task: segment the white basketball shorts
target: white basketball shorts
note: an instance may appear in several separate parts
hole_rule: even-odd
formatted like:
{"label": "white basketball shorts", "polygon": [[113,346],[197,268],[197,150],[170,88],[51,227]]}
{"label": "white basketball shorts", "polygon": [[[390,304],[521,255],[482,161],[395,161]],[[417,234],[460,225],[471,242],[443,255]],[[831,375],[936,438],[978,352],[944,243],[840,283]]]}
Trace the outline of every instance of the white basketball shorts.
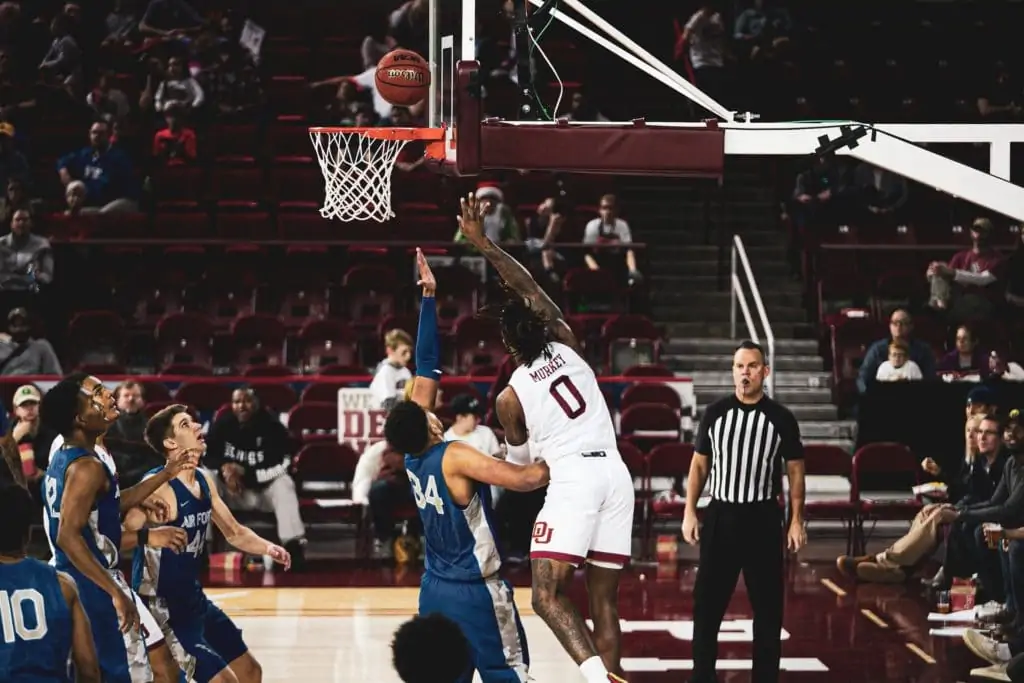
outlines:
{"label": "white basketball shorts", "polygon": [[127,653],[130,671],[133,683],[148,683],[153,680],[153,673],[149,661],[148,652],[158,647],[165,642],[165,638],[160,626],[140,597],[133,591],[119,570],[115,570],[110,573],[122,591],[134,600],[140,619],[140,628],[123,634]]}
{"label": "white basketball shorts", "polygon": [[616,449],[565,456],[549,464],[551,477],[544,504],[535,522],[531,546],[531,559],[551,559],[579,566],[586,562],[609,568],[623,568],[631,558],[635,491],[632,477]]}

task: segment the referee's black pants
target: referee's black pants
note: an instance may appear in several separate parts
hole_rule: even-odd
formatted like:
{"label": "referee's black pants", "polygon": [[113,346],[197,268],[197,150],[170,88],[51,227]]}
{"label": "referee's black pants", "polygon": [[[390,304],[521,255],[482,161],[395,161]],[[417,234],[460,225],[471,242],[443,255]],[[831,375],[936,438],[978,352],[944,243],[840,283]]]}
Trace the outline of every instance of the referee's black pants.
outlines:
{"label": "referee's black pants", "polygon": [[783,514],[776,500],[758,503],[736,504],[712,501],[706,510],[700,536],[700,554],[698,574],[694,590],[694,634],[693,638],[694,672],[690,683],[713,683],[717,681],[715,670],[718,653],[718,635],[726,611],[742,570],[753,613],[753,660],[752,683],[777,683],[779,678],[784,594],[783,569]]}

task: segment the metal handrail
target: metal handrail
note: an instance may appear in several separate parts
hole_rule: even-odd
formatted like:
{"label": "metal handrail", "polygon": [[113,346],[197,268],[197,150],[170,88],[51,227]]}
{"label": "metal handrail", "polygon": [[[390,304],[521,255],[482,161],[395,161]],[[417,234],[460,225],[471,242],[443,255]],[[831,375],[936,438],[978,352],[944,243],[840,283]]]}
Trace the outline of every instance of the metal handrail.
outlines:
{"label": "metal handrail", "polygon": [[747,301],[741,281],[738,276],[737,261],[742,266],[747,286],[751,292],[767,344],[767,363],[771,371],[766,382],[765,391],[770,398],[774,395],[775,347],[775,339],[758,286],[755,279],[742,239],[739,235],[734,235],[731,253],[731,291],[730,332],[733,339],[737,339],[737,304],[738,302],[751,338],[756,343],[761,343]]}

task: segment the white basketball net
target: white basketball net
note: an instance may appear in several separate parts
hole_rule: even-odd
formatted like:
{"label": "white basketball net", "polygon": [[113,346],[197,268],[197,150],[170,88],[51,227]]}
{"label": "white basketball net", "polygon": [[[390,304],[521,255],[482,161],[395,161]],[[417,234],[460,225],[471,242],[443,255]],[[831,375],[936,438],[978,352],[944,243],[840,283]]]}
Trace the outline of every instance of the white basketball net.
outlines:
{"label": "white basketball net", "polygon": [[392,172],[397,158],[409,140],[371,138],[359,131],[309,131],[325,182],[325,200],[320,212],[324,218],[345,221],[375,220],[383,223],[395,216],[391,204],[391,190]]}

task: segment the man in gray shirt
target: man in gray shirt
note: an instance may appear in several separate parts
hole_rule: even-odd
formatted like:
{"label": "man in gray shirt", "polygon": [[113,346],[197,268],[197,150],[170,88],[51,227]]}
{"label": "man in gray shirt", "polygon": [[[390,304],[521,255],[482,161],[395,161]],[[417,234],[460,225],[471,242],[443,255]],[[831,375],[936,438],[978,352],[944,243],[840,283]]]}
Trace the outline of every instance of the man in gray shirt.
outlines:
{"label": "man in gray shirt", "polygon": [[14,308],[8,315],[8,331],[6,335],[0,334],[0,375],[6,376],[19,375],[63,375],[63,370],[52,346],[46,339],[35,339],[31,337],[31,329],[29,315],[25,308]]}

